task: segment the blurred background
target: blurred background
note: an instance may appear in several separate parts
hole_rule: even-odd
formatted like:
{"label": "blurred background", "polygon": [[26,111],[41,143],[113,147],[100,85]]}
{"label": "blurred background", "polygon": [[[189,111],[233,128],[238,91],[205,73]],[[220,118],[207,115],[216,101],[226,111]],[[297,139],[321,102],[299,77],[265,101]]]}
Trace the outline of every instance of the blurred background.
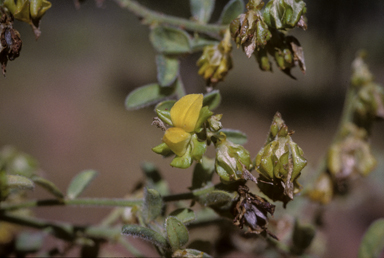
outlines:
{"label": "blurred background", "polygon": [[[97,8],[94,1],[88,0],[77,11],[72,1],[52,0],[52,7],[43,18],[41,25],[42,35],[36,42],[31,29],[27,24],[16,22],[15,27],[20,33],[24,44],[19,58],[8,63],[6,77],[0,79],[0,146],[11,145],[37,159],[46,177],[53,181],[64,192],[74,174],[89,168],[97,170],[100,174],[83,195],[87,197],[124,197],[143,176],[140,167],[142,161],[150,161],[158,166],[174,192],[185,192],[191,183],[192,169],[180,170],[169,166],[170,161],[152,152],[151,148],[160,143],[163,133],[155,127],[150,125],[155,114],[152,107],[134,111],[127,111],[124,106],[124,98],[136,88],[156,81],[155,51],[150,44],[148,36],[149,28],[145,26],[130,12],[121,8],[113,1],[105,1],[101,8]],[[308,31],[296,29],[290,33],[297,37],[304,48],[307,72],[304,76],[297,67],[292,71],[297,80],[293,80],[274,67],[274,73],[260,71],[257,62],[252,58],[248,60],[242,50],[233,48],[234,67],[224,82],[217,84],[223,98],[221,106],[214,112],[224,114],[222,121],[224,127],[241,130],[248,135],[248,142],[245,146],[254,158],[264,143],[273,115],[279,110],[289,128],[296,131],[293,138],[302,148],[309,163],[304,173],[312,173],[326,151],[336,130],[351,72],[351,64],[358,50],[365,49],[368,53],[367,62],[378,83],[384,83],[384,2],[377,0],[358,1],[325,0],[321,1],[307,1]],[[379,162],[377,169],[366,179],[360,180],[347,203],[340,199],[333,203],[326,214],[327,257],[355,257],[364,231],[373,220],[384,215],[384,191],[381,185],[384,181],[384,123],[377,123],[373,129],[372,148]],[[99,208],[56,208],[36,208],[35,213],[39,217],[82,224],[99,222],[110,210]],[[196,64],[199,53],[181,58],[181,74],[188,93],[196,93],[205,91],[204,80],[198,76]],[[188,0],[147,0],[140,3],[154,10],[186,18],[190,17]],[[226,1],[216,1],[216,7],[211,22],[216,22]],[[29,196],[33,198],[49,198],[46,193],[37,189]]]}

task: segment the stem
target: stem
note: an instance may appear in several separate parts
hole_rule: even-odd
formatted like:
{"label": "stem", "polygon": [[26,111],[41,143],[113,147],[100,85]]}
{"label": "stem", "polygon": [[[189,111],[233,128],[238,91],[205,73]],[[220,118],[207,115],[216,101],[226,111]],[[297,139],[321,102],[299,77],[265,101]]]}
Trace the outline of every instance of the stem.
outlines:
{"label": "stem", "polygon": [[202,33],[209,34],[218,34],[229,27],[225,25],[201,24],[197,22],[182,18],[175,17],[155,12],[141,5],[134,1],[130,0],[115,0],[121,7],[127,9],[132,12],[138,17],[143,18],[143,23],[149,25],[157,24],[166,25],[171,25],[180,27],[184,29]]}
{"label": "stem", "polygon": [[76,199],[72,200],[64,199],[58,199],[36,200],[30,201],[18,204],[1,204],[0,209],[4,211],[9,211],[24,208],[40,207],[47,206],[62,206],[73,205],[96,206],[106,206],[131,207],[137,205],[141,205],[143,201],[141,200],[137,200],[115,199],[99,199],[83,198],[81,199]]}
{"label": "stem", "polygon": [[58,238],[68,241],[72,241],[79,236],[84,237],[98,239],[105,239],[111,242],[117,242],[124,246],[128,251],[136,257],[145,257],[140,251],[135,248],[121,236],[121,228],[111,228],[100,226],[74,226],[68,223],[60,222],[51,222],[44,220],[31,217],[27,217],[0,213],[0,220],[7,222],[39,229],[49,229],[48,232],[49,232]]}

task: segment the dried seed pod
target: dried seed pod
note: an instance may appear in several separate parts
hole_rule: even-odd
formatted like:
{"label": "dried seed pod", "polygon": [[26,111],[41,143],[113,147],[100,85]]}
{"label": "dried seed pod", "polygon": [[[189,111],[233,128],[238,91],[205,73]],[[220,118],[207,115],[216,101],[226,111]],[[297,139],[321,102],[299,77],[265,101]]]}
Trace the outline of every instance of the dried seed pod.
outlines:
{"label": "dried seed pod", "polygon": [[254,233],[259,234],[265,232],[269,234],[273,238],[277,239],[277,237],[273,234],[267,230],[268,222],[268,214],[273,215],[275,209],[275,205],[270,204],[268,201],[261,197],[257,196],[250,192],[248,187],[244,185],[240,185],[238,189],[239,197],[234,208],[234,224],[242,228],[247,225],[248,229],[248,233]]}
{"label": "dried seed pod", "polygon": [[0,62],[3,75],[5,76],[6,71],[6,67],[8,60],[12,61],[19,56],[22,47],[22,43],[19,32],[13,28],[13,18],[12,14],[8,15],[2,7],[0,13],[2,13],[0,20]]}

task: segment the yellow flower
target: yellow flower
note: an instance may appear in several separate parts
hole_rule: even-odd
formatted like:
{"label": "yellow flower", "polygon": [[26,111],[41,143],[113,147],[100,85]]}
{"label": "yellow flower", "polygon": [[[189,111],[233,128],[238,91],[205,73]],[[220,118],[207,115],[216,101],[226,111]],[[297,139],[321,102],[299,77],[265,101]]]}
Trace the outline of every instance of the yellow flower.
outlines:
{"label": "yellow flower", "polygon": [[191,134],[195,129],[203,103],[203,94],[190,94],[183,97],[174,104],[170,111],[171,119],[174,127],[170,128],[166,131],[162,140],[177,156],[183,156],[186,151],[191,138]]}

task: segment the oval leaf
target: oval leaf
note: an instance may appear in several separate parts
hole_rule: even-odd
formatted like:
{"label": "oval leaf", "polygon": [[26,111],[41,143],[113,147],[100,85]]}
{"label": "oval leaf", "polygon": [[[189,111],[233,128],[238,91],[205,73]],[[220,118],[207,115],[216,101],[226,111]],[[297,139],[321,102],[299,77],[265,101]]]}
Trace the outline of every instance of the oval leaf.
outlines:
{"label": "oval leaf", "polygon": [[209,192],[209,193],[198,196],[199,202],[201,204],[205,206],[224,207],[230,206],[234,196],[228,192],[220,190],[216,190]]}
{"label": "oval leaf", "polygon": [[194,19],[202,23],[206,23],[208,22],[210,18],[214,8],[215,0],[190,0],[190,6],[192,15]]}
{"label": "oval leaf", "polygon": [[73,178],[67,190],[67,197],[70,199],[74,199],[80,195],[86,188],[97,175],[98,174],[96,171],[92,170],[87,170],[80,173]]}
{"label": "oval leaf", "polygon": [[156,105],[155,110],[159,118],[164,122],[172,126],[173,126],[172,120],[170,114],[170,109],[172,108],[176,101],[175,100],[171,100],[167,101],[164,101]]}
{"label": "oval leaf", "polygon": [[136,237],[138,237],[153,244],[162,248],[169,248],[169,245],[165,237],[153,230],[148,228],[136,225],[124,225],[122,229],[122,234],[125,235]]}
{"label": "oval leaf", "polygon": [[29,190],[33,190],[34,188],[34,183],[30,179],[23,176],[15,175],[7,175],[7,185],[9,189],[18,189],[25,190],[25,189]]}
{"label": "oval leaf", "polygon": [[230,0],[225,6],[219,20],[219,23],[224,24],[229,24],[233,21],[232,20],[236,19],[238,15],[239,15],[243,12],[244,8],[244,2],[241,0]]}
{"label": "oval leaf", "polygon": [[148,223],[152,221],[161,214],[163,204],[161,195],[155,190],[153,189],[149,189],[145,188],[144,192],[145,198],[144,196],[143,216],[146,223]]}
{"label": "oval leaf", "polygon": [[182,54],[190,52],[190,38],[188,34],[183,30],[175,28],[158,26],[152,29],[150,33],[150,40],[155,49],[159,52],[165,54]]}
{"label": "oval leaf", "polygon": [[373,258],[377,257],[378,258],[383,256],[379,256],[384,253],[384,218],[376,220],[372,223],[366,232],[363,238],[361,245],[360,245],[358,257],[361,258]]}
{"label": "oval leaf", "polygon": [[221,100],[221,96],[219,90],[214,90],[204,95],[203,104],[203,106],[208,106],[209,109],[212,110],[216,108],[220,105]]}
{"label": "oval leaf", "polygon": [[41,177],[35,176],[31,178],[34,182],[45,189],[56,197],[62,199],[60,198],[64,198],[64,195],[54,183],[48,180]]}
{"label": "oval leaf", "polygon": [[164,87],[169,86],[175,81],[179,73],[179,60],[176,58],[171,57],[163,55],[157,55],[156,57],[157,73],[157,78],[160,85],[160,86]]}
{"label": "oval leaf", "polygon": [[168,217],[166,220],[166,225],[167,237],[170,244],[172,248],[172,250],[177,250],[181,247],[188,242],[189,238],[188,230],[186,228],[183,223],[176,218],[174,217]]}
{"label": "oval leaf", "polygon": [[186,208],[182,208],[174,211],[170,214],[170,216],[175,217],[183,223],[185,223],[183,224],[189,223],[195,220],[195,215],[193,210]]}
{"label": "oval leaf", "polygon": [[156,103],[161,101],[170,96],[174,93],[174,87],[162,87],[156,83],[152,83],[154,84],[149,84],[138,88],[131,92],[127,97],[125,101],[125,107],[129,110],[133,110],[145,107]]}
{"label": "oval leaf", "polygon": [[224,128],[220,130],[220,132],[224,132],[227,137],[227,141],[228,140],[236,144],[244,145],[247,141],[247,137],[246,134],[238,130],[232,129],[230,129]]}

